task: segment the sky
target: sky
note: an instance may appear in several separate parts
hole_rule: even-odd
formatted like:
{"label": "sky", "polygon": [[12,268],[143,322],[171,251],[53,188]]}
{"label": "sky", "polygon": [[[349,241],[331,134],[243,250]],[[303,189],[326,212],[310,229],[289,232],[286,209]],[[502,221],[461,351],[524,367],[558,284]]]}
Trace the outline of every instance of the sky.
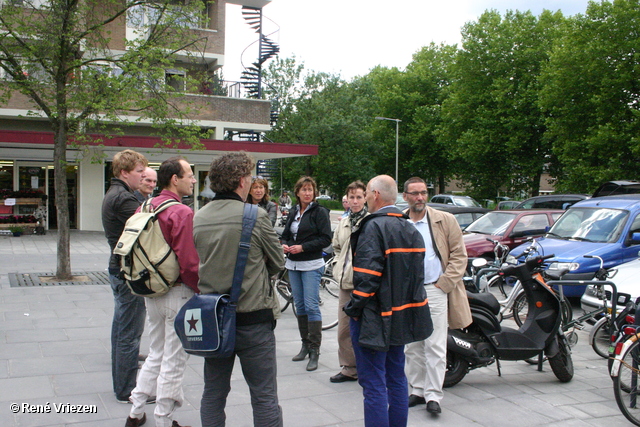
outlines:
{"label": "sky", "polygon": [[[272,0],[263,10],[265,34],[279,28],[278,32],[269,37],[280,45],[280,58],[296,57],[298,63],[303,62],[307,70],[339,74],[346,80],[365,75],[376,66],[396,67],[403,69],[411,62],[413,54],[431,42],[460,45],[460,29],[466,22],[475,21],[485,10],[494,9],[503,14],[508,10],[531,10],[536,17],[545,9],[553,11],[560,10],[566,16],[585,12],[589,0],[391,0],[317,0]],[[224,76],[225,80],[238,81],[242,70],[240,62],[242,51],[253,42],[257,40],[257,36],[242,17],[240,6],[228,4],[226,12],[226,36]],[[255,44],[253,50],[247,50],[243,58],[246,67],[257,58],[257,48]]]}

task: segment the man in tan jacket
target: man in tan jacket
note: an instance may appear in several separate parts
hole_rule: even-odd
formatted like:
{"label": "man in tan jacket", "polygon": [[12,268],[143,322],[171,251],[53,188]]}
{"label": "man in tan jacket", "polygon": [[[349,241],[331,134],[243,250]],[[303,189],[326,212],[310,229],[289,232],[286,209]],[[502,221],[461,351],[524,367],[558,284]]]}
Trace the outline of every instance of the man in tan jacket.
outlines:
{"label": "man in tan jacket", "polygon": [[467,254],[459,225],[453,215],[430,208],[426,203],[428,195],[426,183],[423,179],[415,177],[405,181],[403,199],[408,202],[410,220],[422,234],[426,246],[425,263],[425,288],[429,302],[434,331],[427,340],[412,343],[405,346],[406,364],[405,370],[410,388],[409,407],[426,402],[428,412],[435,415],[441,413],[440,402],[443,397],[443,384],[446,368],[447,327],[456,329],[468,326],[472,321],[471,314],[462,279],[467,265]]}

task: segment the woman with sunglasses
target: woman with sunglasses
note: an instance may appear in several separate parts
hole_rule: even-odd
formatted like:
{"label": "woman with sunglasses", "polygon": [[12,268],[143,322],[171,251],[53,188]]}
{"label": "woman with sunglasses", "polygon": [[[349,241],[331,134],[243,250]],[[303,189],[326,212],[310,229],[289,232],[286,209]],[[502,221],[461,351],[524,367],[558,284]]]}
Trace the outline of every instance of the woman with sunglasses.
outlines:
{"label": "woman with sunglasses", "polygon": [[273,227],[275,225],[277,214],[277,207],[274,202],[270,201],[268,181],[260,176],[252,177],[252,183],[250,192],[247,198],[247,203],[255,204],[267,211]]}
{"label": "woman with sunglasses", "polygon": [[302,347],[299,353],[293,357],[292,361],[303,361],[309,354],[309,360],[306,370],[312,371],[317,369],[322,332],[322,318],[319,305],[319,285],[324,269],[323,249],[330,245],[332,237],[329,211],[315,202],[318,192],[316,183],[313,178],[306,176],[299,179],[295,185],[294,192],[298,203],[291,211],[282,234],[283,251],[287,257],[285,266],[287,270],[295,305],[299,330],[302,341]]}

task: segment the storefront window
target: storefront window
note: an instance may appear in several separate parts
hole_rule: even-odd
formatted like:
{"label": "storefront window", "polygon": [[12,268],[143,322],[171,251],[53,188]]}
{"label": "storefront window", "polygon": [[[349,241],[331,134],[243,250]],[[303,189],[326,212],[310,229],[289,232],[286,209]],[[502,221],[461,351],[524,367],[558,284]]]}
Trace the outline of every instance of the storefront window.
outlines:
{"label": "storefront window", "polygon": [[18,173],[19,171],[19,182],[18,191],[24,192],[24,197],[38,197],[46,193],[46,166],[19,166]]}
{"label": "storefront window", "polygon": [[13,190],[13,175],[14,168],[12,160],[8,162],[4,161],[0,161],[0,190],[4,190],[9,191]]}

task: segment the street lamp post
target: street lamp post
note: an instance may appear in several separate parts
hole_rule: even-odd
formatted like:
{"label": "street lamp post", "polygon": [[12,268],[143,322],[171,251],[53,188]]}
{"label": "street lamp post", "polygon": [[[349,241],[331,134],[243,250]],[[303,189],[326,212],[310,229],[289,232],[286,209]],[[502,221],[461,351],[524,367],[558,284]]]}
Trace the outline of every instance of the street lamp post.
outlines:
{"label": "street lamp post", "polygon": [[397,185],[398,183],[398,167],[399,139],[399,125],[400,119],[396,119],[383,117],[375,117],[375,119],[380,120],[385,120],[394,121],[396,124],[396,138],[395,143],[396,141],[395,154],[395,180]]}

